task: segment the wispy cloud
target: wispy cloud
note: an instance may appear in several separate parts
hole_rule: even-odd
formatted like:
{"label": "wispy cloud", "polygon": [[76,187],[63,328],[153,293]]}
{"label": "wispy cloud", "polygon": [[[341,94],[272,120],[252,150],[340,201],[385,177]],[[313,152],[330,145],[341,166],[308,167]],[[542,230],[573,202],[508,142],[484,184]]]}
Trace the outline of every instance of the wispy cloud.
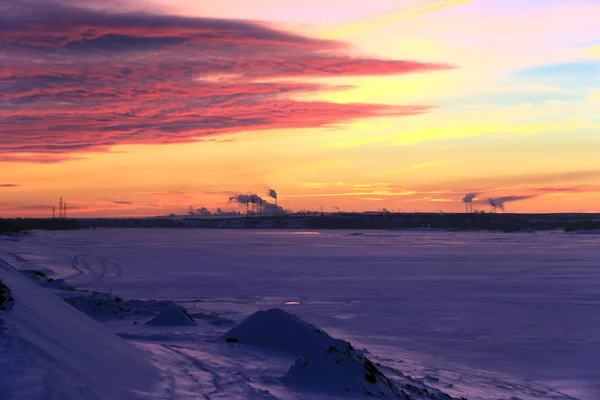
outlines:
{"label": "wispy cloud", "polygon": [[600,192],[600,186],[574,186],[572,187],[531,187],[530,189],[536,192],[543,194],[566,193],[589,193]]}
{"label": "wispy cloud", "polygon": [[61,163],[67,161],[83,160],[85,157],[74,156],[67,154],[48,154],[47,152],[33,153],[24,152],[26,153],[16,155],[12,154],[2,154],[2,144],[0,144],[0,162],[11,163],[28,163],[51,164]]}
{"label": "wispy cloud", "polygon": [[475,0],[442,0],[432,1],[430,0],[425,2],[421,1],[419,7],[411,7],[369,18],[365,20],[354,21],[337,27],[329,32],[328,38],[341,38],[353,34],[381,27],[390,24],[446,8],[468,3]]}
{"label": "wispy cloud", "polygon": [[297,194],[292,194],[284,196],[287,198],[299,198],[322,197],[336,197],[359,196],[381,196],[386,197],[409,196],[413,195],[419,192],[411,191],[401,191],[397,192],[391,191],[364,191],[360,192],[342,192],[332,193],[334,192],[326,193]]}
{"label": "wispy cloud", "polygon": [[84,151],[106,151],[115,145],[190,142],[212,135],[252,130],[316,127],[338,125],[357,119],[383,115],[403,116],[428,112],[428,105],[391,106],[379,104],[341,104],[322,101],[294,101],[291,95],[336,89],[323,83],[306,83],[305,78],[404,74],[447,69],[450,65],[350,56],[345,43],[292,34],[254,22],[144,14],[113,14],[51,1],[31,0],[9,0],[0,17],[0,59],[4,67],[0,72],[0,119],[3,125],[3,139],[0,143],[0,161],[57,163]]}
{"label": "wispy cloud", "polygon": [[445,162],[441,161],[432,161],[434,162],[429,162],[417,164],[411,166],[407,168],[397,169],[385,171],[382,172],[385,174],[400,174],[423,169],[435,167],[443,164]]}
{"label": "wispy cloud", "polygon": [[443,164],[443,162],[439,161],[435,161],[437,162],[431,162],[423,163],[411,166],[409,169],[411,170],[415,170],[433,167],[436,166]]}
{"label": "wispy cloud", "polygon": [[0,184],[0,188],[11,188],[18,187],[21,185],[15,184]]}
{"label": "wispy cloud", "polygon": [[38,211],[47,210],[51,210],[53,206],[51,205],[46,205],[37,204],[33,205],[22,205],[14,208],[16,209],[23,210]]}

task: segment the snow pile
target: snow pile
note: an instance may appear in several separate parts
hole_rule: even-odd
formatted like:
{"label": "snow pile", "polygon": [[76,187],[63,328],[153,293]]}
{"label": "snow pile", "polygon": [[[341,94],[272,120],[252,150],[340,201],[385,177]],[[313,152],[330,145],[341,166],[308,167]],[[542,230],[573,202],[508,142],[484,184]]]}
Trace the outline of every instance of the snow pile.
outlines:
{"label": "snow pile", "polygon": [[263,347],[297,356],[303,356],[322,352],[332,347],[347,348],[350,344],[342,340],[333,338],[315,326],[299,318],[280,309],[275,308],[264,311],[259,311],[251,315],[227,332],[223,337],[227,342],[237,342],[244,344]]}
{"label": "snow pile", "polygon": [[287,385],[301,390],[332,394],[344,398],[384,398],[440,400],[448,400],[452,398],[436,389],[427,386],[404,375],[399,374],[399,381],[402,385],[400,388],[381,372],[382,371],[366,357],[358,352],[349,345],[344,348],[331,347],[327,350],[298,360],[282,378],[282,382]]}
{"label": "snow pile", "polygon": [[156,326],[164,326],[168,327],[177,326],[195,326],[196,324],[195,320],[190,316],[186,310],[179,306],[174,306],[167,308],[162,311],[151,320],[147,322],[147,325]]}
{"label": "snow pile", "polygon": [[280,380],[289,388],[296,392],[311,392],[315,395],[325,394],[343,398],[384,398],[436,400],[446,400],[452,398],[443,393],[396,371],[394,373],[395,384],[361,352],[354,349],[351,344],[343,340],[334,338],[315,326],[278,308],[255,312],[221,337],[227,342],[257,346],[301,357],[296,362]]}
{"label": "snow pile", "polygon": [[0,335],[0,391],[2,399],[107,399],[116,400],[135,399],[133,392],[152,389],[159,378],[159,374],[138,350],[68,304],[0,260],[0,280],[9,288],[14,301],[12,309],[0,312],[4,327]]}
{"label": "snow pile", "polygon": [[298,360],[281,380],[287,385],[334,394],[335,393],[353,398],[365,396],[380,398],[393,398],[400,397],[401,392],[396,388],[390,380],[365,357],[357,353],[349,346],[340,349],[332,346],[327,350]]}

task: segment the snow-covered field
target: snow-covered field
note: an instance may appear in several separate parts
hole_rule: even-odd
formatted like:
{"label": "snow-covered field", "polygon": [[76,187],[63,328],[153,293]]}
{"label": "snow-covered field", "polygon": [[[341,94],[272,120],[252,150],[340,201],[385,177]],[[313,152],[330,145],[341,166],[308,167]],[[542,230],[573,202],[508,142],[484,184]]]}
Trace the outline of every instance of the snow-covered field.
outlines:
{"label": "snow-covered field", "polygon": [[[18,269],[43,271],[55,281],[42,284],[122,338],[115,353],[133,357],[133,352],[149,357],[158,374],[149,386],[141,378],[131,383],[139,398],[169,399],[218,398],[296,398],[363,397],[383,393],[385,398],[405,392],[413,398],[444,398],[441,392],[470,399],[600,399],[600,235],[583,235],[554,232],[537,233],[332,231],[326,232],[144,229],[102,229],[66,232],[38,232],[18,240],[0,237],[0,258]],[[315,325],[333,337],[313,338],[305,322],[288,319],[288,314],[270,311],[259,324],[233,327],[253,312],[279,308]],[[338,343],[331,352],[323,351],[317,343]],[[0,351],[0,368],[18,359],[16,355],[3,359]],[[16,295],[14,314],[25,318]],[[91,337],[90,346],[103,346],[107,343]],[[336,337],[352,343],[352,351],[347,350]],[[371,360],[383,377],[367,368]],[[122,382],[115,380],[115,390],[122,390]],[[367,385],[356,381],[370,376]]]}

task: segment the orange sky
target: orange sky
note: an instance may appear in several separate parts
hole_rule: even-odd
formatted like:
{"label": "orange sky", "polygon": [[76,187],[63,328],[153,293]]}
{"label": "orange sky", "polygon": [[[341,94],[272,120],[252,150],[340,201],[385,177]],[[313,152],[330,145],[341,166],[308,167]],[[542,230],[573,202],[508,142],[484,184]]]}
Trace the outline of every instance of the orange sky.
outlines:
{"label": "orange sky", "polygon": [[508,4],[499,0],[445,1],[390,1],[336,0],[292,2],[274,0],[202,2],[180,0],[93,4],[87,9],[74,8],[70,2],[29,0],[11,2],[0,18],[0,25],[7,26],[0,44],[0,158],[0,216],[48,216],[63,195],[72,217],[160,215],[185,212],[188,207],[231,210],[246,208],[227,201],[237,193],[256,193],[265,198],[270,187],[279,192],[279,205],[289,210],[318,209],[462,212],[465,193],[478,192],[474,208],[489,210],[488,198],[519,198],[505,204],[508,212],[600,212],[600,30],[593,16],[600,14],[600,4],[589,1],[570,2],[530,0]]}

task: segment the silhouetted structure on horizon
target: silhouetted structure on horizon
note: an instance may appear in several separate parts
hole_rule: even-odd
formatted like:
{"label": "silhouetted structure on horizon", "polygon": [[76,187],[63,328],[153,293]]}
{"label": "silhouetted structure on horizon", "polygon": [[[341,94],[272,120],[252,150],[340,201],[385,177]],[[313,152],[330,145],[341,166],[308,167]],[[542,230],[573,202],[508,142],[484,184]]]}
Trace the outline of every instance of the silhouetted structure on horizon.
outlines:
{"label": "silhouetted structure on horizon", "polygon": [[54,205],[52,208],[52,219],[62,219],[66,219],[67,217],[67,205],[66,201],[63,201],[63,197],[61,196],[59,201],[59,205],[58,216],[56,214],[56,208]]}

